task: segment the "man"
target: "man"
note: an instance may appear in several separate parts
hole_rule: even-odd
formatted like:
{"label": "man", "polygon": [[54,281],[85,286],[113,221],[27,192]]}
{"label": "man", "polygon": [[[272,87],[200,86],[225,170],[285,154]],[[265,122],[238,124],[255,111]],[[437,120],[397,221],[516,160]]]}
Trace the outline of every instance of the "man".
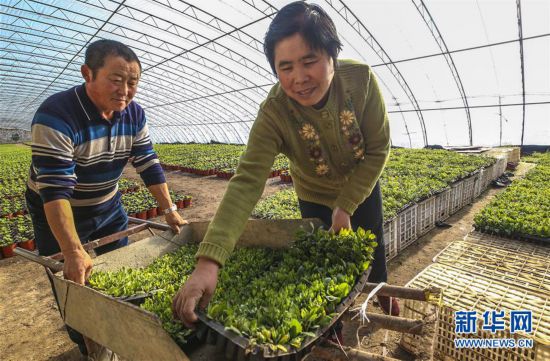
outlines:
{"label": "man", "polygon": [[[85,55],[85,63],[80,69],[86,83],[53,95],[44,101],[37,111],[32,122],[32,160],[26,195],[28,207],[33,223],[36,243],[40,254],[47,256],[62,251],[64,258],[63,277],[83,285],[91,272],[93,263],[81,244],[127,229],[128,218],[121,204],[118,189],[118,180],[129,159],[164,212],[166,221],[175,232],[179,232],[179,226],[188,223],[181,218],[171,200],[163,172],[151,143],[143,109],[133,100],[141,74],[141,65],[135,53],[124,44],[110,40],[99,40],[89,46]],[[67,327],[72,340],[78,344],[81,352],[86,356],[96,346],[77,332]],[[116,242],[97,248],[95,253],[100,254],[126,245],[129,239],[125,237]]]}

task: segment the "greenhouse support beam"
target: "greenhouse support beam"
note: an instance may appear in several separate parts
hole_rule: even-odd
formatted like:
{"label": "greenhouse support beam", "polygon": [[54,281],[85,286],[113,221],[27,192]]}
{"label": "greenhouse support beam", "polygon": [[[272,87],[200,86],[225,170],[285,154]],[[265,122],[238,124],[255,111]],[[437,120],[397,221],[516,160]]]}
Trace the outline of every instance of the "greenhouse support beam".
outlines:
{"label": "greenhouse support beam", "polygon": [[[227,101],[221,100],[226,103],[221,109],[231,109],[236,106],[239,107],[239,101],[241,101],[255,107],[257,102],[246,95],[236,94],[238,101],[232,101],[231,99],[227,99]],[[140,39],[146,37],[153,39],[153,37],[149,34],[126,27],[117,26],[116,29],[129,39],[133,38],[127,33],[132,31],[132,35],[136,34]],[[244,63],[238,59],[233,59],[237,56],[244,60],[244,56],[237,54],[222,46],[216,43],[216,47],[221,47],[223,51],[221,52],[216,49],[210,49],[228,58],[241,64]],[[55,10],[48,16],[53,19],[61,20],[65,20],[64,18],[54,17],[52,14],[56,12],[60,12],[69,18],[78,14],[72,11],[50,4],[43,4]],[[137,9],[132,8],[127,5],[124,5],[123,9],[127,9],[129,16],[136,21],[139,19],[135,17],[132,11],[141,13],[148,16],[154,23],[158,22],[157,18],[152,15]],[[212,78],[206,74],[204,74],[197,70],[196,70],[190,75],[200,80],[209,82],[213,85],[218,85],[213,83]],[[258,64],[252,64],[256,66],[249,66],[251,62],[247,61],[243,64],[253,71],[257,71]],[[102,18],[91,18],[96,25],[104,21]],[[224,75],[228,76],[235,80],[237,80],[233,74],[226,74],[231,71],[228,69]],[[69,63],[60,65],[59,68],[63,68],[62,72],[65,71],[70,62]],[[85,3],[88,5],[108,10],[106,7]],[[175,61],[180,69],[188,69],[178,62],[180,61]],[[147,50],[134,46],[136,50],[138,49],[144,52],[147,56],[148,54]],[[265,75],[271,79],[272,75],[268,70],[265,70]],[[103,23],[103,27],[107,24],[111,26],[116,25],[107,21]],[[169,44],[161,39],[154,38],[162,44]],[[172,29],[178,25],[169,22],[171,25],[170,29]],[[113,32],[103,29],[104,32],[117,35]],[[77,49],[75,50],[81,49],[83,45],[78,46],[74,45]],[[142,42],[139,44],[151,44],[148,41]],[[250,113],[251,112],[243,108],[242,110],[246,113]],[[67,61],[70,57],[70,53],[67,53]],[[93,30],[88,35],[93,37]],[[179,36],[182,30],[176,31]],[[195,81],[190,81],[191,84],[195,85]],[[190,54],[193,52],[186,53],[186,57]],[[174,47],[177,45],[170,44],[170,46]],[[172,90],[171,93],[179,93]],[[33,105],[27,102],[28,106]],[[120,15],[120,10],[116,12]],[[43,23],[46,25],[51,25],[48,23]],[[146,78],[141,81],[146,82]],[[214,42],[210,45],[214,46]],[[197,90],[202,91],[202,88]],[[43,95],[43,92],[38,95]],[[34,0],[34,2],[41,3]]]}
{"label": "greenhouse support beam", "polygon": [[[448,51],[448,54],[452,54],[462,52],[487,48],[497,46],[509,44],[519,42],[521,39],[514,39],[510,40],[471,47],[459,49]],[[419,60],[445,55],[447,52],[440,52],[416,57],[397,60],[392,61],[393,65],[399,63]],[[550,33],[541,34],[522,38],[521,41],[534,40],[550,36]],[[376,64],[372,64],[371,67],[379,67],[386,66],[390,63],[380,63]]]}
{"label": "greenhouse support beam", "polygon": [[56,81],[73,62],[80,53],[87,48],[90,43],[110,20],[122,6],[126,0],[123,0],[118,6],[103,23],[81,48],[77,53],[75,53],[71,60],[68,61],[66,65],[59,73],[50,83],[40,94],[40,95],[35,98],[30,102],[29,102],[27,106],[24,110],[25,110],[39,98],[43,93],[47,91],[52,84]]}
{"label": "greenhouse support beam", "polygon": [[[470,106],[470,109],[481,108],[487,108],[498,107],[511,106],[534,105],[543,105],[550,104],[550,101],[546,101],[542,102],[526,102],[518,103],[498,104],[478,105],[474,106]],[[451,110],[460,110],[464,107],[443,107],[441,108],[422,108],[421,111],[430,111]],[[407,110],[398,110],[388,111],[388,113],[397,113],[416,112],[416,109],[409,109]]]}
{"label": "greenhouse support beam", "polygon": [[[344,20],[365,42],[386,64],[388,69],[407,96],[414,107],[419,120],[422,133],[424,146],[428,145],[428,140],[426,128],[422,112],[415,96],[405,79],[386,51],[361,21],[345,3],[341,0],[326,0],[333,10],[337,12]],[[341,4],[340,8],[338,10],[333,3],[337,2]]]}
{"label": "greenhouse support beam", "polygon": [[521,0],[516,0],[517,8],[517,18],[519,37],[519,44],[521,67],[522,91],[523,109],[522,124],[521,143],[522,147],[524,143],[525,123],[525,109],[526,111],[525,104],[526,106],[525,97],[525,76],[524,59],[523,36],[522,26],[521,7]]}
{"label": "greenhouse support beam", "polygon": [[430,31],[441,51],[445,59],[453,77],[463,102],[465,111],[468,128],[470,146],[473,146],[473,141],[471,117],[466,93],[458,71],[444,39],[435,22],[423,0],[412,0],[413,3]]}
{"label": "greenhouse support beam", "polygon": [[[240,27],[237,27],[230,31],[222,34],[216,37],[198,45],[188,50],[186,50],[152,66],[148,68],[143,70],[143,72],[147,71],[150,69],[162,64],[167,61],[172,60],[188,52],[205,46],[211,43],[213,43],[220,39],[230,35],[232,36],[234,33],[239,34],[243,29],[259,22],[269,17],[268,15],[267,15],[246,24]],[[220,21],[220,19],[213,17],[218,21]],[[244,42],[246,45],[251,45],[245,42]],[[242,41],[238,36],[237,39]],[[255,38],[254,40],[256,43],[257,41]],[[260,51],[259,49],[256,50]],[[190,14],[185,14],[188,15]]]}
{"label": "greenhouse support beam", "polygon": [[204,99],[217,96],[228,94],[236,92],[240,92],[257,88],[261,88],[275,85],[275,83],[271,83],[269,84],[265,84],[248,87],[222,92],[215,93],[197,97],[193,98],[183,99],[183,100],[166,103],[147,106],[142,108],[148,109],[160,107],[177,104],[195,101]]}

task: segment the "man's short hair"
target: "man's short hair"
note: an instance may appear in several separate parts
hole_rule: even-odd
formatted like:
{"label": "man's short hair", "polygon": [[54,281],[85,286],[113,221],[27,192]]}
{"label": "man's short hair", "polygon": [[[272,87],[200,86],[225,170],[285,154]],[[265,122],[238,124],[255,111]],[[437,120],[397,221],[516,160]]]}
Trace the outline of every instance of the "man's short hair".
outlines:
{"label": "man's short hair", "polygon": [[141,71],[142,69],[141,64],[136,54],[126,45],[118,41],[106,39],[102,39],[94,42],[89,45],[85,53],[85,63],[92,71],[92,75],[95,79],[97,72],[105,63],[105,59],[109,56],[120,56],[128,62],[137,62]]}
{"label": "man's short hair", "polygon": [[335,68],[337,64],[337,57],[342,47],[342,44],[338,37],[335,25],[329,16],[319,5],[306,3],[302,1],[297,1],[287,5],[280,9],[271,23],[265,36],[264,43],[264,52],[269,62],[274,74],[277,75],[275,64],[275,47],[277,43],[283,39],[298,33],[303,37],[308,45],[314,50],[324,50],[333,59]]}

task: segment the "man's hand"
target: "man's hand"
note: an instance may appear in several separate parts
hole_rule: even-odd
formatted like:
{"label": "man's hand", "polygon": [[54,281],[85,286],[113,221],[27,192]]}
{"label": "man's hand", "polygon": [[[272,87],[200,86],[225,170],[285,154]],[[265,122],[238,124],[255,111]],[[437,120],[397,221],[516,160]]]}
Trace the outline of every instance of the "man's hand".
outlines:
{"label": "man's hand", "polygon": [[206,258],[201,257],[198,261],[195,269],[189,278],[180,289],[174,298],[172,307],[174,316],[180,319],[186,328],[194,328],[193,324],[197,321],[197,317],[194,311],[198,302],[199,308],[203,309],[207,306],[213,295],[217,284],[219,266],[216,262]]}
{"label": "man's hand", "polygon": [[181,217],[177,211],[173,211],[165,215],[165,220],[168,225],[173,229],[175,233],[179,234],[180,232],[180,226],[181,226],[189,223]]}
{"label": "man's hand", "polygon": [[351,229],[351,223],[350,216],[347,212],[342,209],[338,207],[337,207],[333,210],[332,217],[332,224],[330,230],[331,231],[336,233],[340,231],[340,229],[344,228],[347,229]]}
{"label": "man's hand", "polygon": [[63,252],[64,258],[63,274],[65,279],[70,280],[74,282],[79,284],[84,285],[90,274],[93,266],[92,260],[88,254],[82,247],[78,249]]}

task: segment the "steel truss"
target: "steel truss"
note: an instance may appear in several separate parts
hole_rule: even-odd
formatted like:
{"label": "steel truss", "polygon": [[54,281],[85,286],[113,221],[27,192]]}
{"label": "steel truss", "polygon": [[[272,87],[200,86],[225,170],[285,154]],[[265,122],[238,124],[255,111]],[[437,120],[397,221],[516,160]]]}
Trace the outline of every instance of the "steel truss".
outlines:
{"label": "steel truss", "polygon": [[[138,8],[132,0],[61,0],[5,0],[0,4],[1,28],[0,37],[0,124],[4,127],[28,128],[33,115],[40,103],[48,96],[82,82],[80,71],[84,51],[91,41],[103,38],[119,39],[128,44],[137,54],[144,66],[138,97],[148,116],[148,122],[159,140],[208,142],[212,140],[245,143],[248,132],[256,116],[258,108],[276,79],[266,61],[253,60],[264,57],[262,39],[251,34],[251,26],[273,18],[278,9],[267,0],[241,0],[247,18],[243,25],[237,26],[184,0],[148,0],[147,5]],[[550,35],[544,34],[523,38],[521,0],[516,0],[519,39],[464,49],[449,49],[423,0],[411,0],[439,47],[440,52],[408,59],[394,60],[343,0],[324,0],[380,58],[381,63],[370,65],[386,67],[408,99],[412,109],[402,109],[391,89],[380,79],[396,101],[397,109],[388,112],[401,114],[410,143],[411,137],[404,113],[415,113],[419,121],[424,145],[429,144],[423,113],[431,110],[464,109],[469,133],[469,143],[473,144],[472,124],[470,109],[497,106],[493,104],[471,106],[452,54],[486,47],[518,42],[520,52],[523,102],[506,104],[501,106],[523,106],[523,116],[521,142],[524,141],[526,105],[542,105],[549,102],[526,102],[523,41]],[[398,64],[436,56],[444,56],[459,93],[464,107],[436,108],[421,108],[413,92],[399,69]]]}

